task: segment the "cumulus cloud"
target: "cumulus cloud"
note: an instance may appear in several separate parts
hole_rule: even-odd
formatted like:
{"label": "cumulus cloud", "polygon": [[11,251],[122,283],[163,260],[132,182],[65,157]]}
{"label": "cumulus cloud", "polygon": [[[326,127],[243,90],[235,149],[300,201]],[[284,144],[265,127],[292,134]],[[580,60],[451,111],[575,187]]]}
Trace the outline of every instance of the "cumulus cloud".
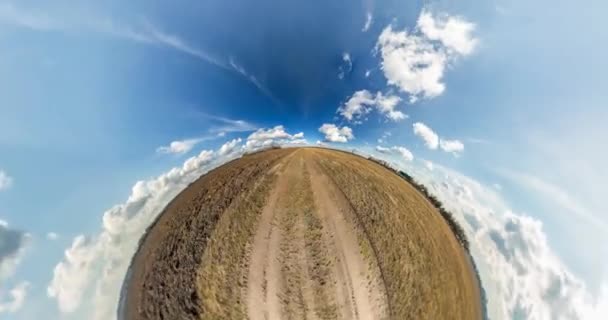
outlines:
{"label": "cumulus cloud", "polygon": [[378,152],[387,154],[391,152],[391,149],[389,148],[384,147],[380,146],[376,146],[376,151],[378,151]]}
{"label": "cumulus cloud", "polygon": [[478,44],[479,40],[472,35],[475,28],[474,24],[459,17],[455,17],[446,15],[442,15],[438,17],[434,17],[429,11],[423,10],[420,15],[418,20],[417,25],[421,33],[425,35],[430,40],[436,40],[442,43],[448,50],[452,50],[457,53],[463,55],[470,55]]}
{"label": "cumulus cloud", "polygon": [[307,140],[303,139],[305,133],[301,132],[292,135],[288,133],[282,125],[279,125],[272,128],[261,128],[254,132],[248,137],[243,149],[247,152],[254,151],[262,148],[274,146],[294,144],[307,144]]}
{"label": "cumulus cloud", "polygon": [[21,282],[13,288],[6,294],[0,289],[0,314],[7,313],[14,313],[21,309],[25,301],[29,287],[29,282]]}
{"label": "cumulus cloud", "polygon": [[[148,226],[177,194],[202,175],[213,168],[242,155],[256,146],[243,146],[239,149],[240,139],[235,139],[225,143],[216,151],[204,150],[199,154],[186,160],[182,166],[174,168],[155,178],[135,183],[130,195],[124,203],[116,205],[103,213],[101,230],[98,234],[90,236],[82,235],[75,237],[70,247],[66,249],[63,260],[55,266],[52,280],[47,288],[47,295],[55,300],[61,312],[75,315],[83,319],[105,320],[115,318],[122,284],[132,257],[136,251],[138,242]],[[246,144],[257,142],[260,147],[270,141],[273,145],[296,144],[304,142],[303,133],[292,135],[286,132],[283,126],[277,126],[273,128],[257,130],[248,137]]]}
{"label": "cumulus cloud", "polygon": [[440,147],[443,151],[456,154],[463,151],[464,149],[464,145],[461,141],[457,140],[447,140],[441,139],[440,142]]}
{"label": "cumulus cloud", "polygon": [[48,296],[55,299],[61,312],[66,313],[77,313],[82,319],[110,319],[115,317],[121,286],[131,259],[135,251],[139,240],[146,228],[176,195],[193,181],[218,164],[238,156],[238,154],[219,156],[219,152],[205,150],[185,161],[182,167],[177,167],[151,180],[137,182],[133,187],[130,195],[126,201],[107,210],[102,217],[102,227],[97,235],[90,236],[80,235],[75,237],[71,245],[65,252],[63,260],[54,267],[52,280],[47,289]]}
{"label": "cumulus cloud", "polygon": [[354,93],[343,106],[340,107],[337,112],[341,115],[346,119],[350,121],[360,118],[371,111],[371,107],[370,106],[375,104],[375,97],[367,90],[361,90]]}
{"label": "cumulus cloud", "polygon": [[464,150],[464,145],[461,141],[457,140],[451,140],[443,139],[429,127],[423,123],[419,122],[413,123],[413,130],[414,134],[420,137],[424,142],[427,147],[432,150],[435,150],[439,148],[445,152],[452,153],[456,155]]}
{"label": "cumulus cloud", "polygon": [[373,108],[390,120],[397,121],[405,119],[407,117],[403,112],[395,110],[397,106],[401,101],[400,97],[392,95],[385,95],[380,92],[373,94],[367,90],[361,90],[354,93],[347,101],[344,105],[338,108],[337,112],[347,120],[352,122],[359,123],[362,121],[362,117],[371,112]]}
{"label": "cumulus cloud", "polygon": [[194,146],[204,140],[201,137],[196,139],[192,139],[180,140],[171,142],[168,146],[162,146],[157,148],[156,152],[163,154],[183,154],[188,152],[192,150]]}
{"label": "cumulus cloud", "polygon": [[0,170],[0,191],[5,190],[11,187],[13,183],[13,179],[7,173],[2,170]]}
{"label": "cumulus cloud", "polygon": [[9,290],[4,287],[5,281],[12,277],[16,269],[22,258],[30,236],[24,232],[10,228],[8,224],[4,221],[0,220],[0,314],[5,313],[12,313],[18,311],[22,306],[25,300],[27,291],[29,284],[24,280]]}
{"label": "cumulus cloud", "polygon": [[325,141],[345,143],[355,138],[350,127],[344,126],[340,128],[333,124],[329,124],[325,123],[318,130],[325,135]]}
{"label": "cumulus cloud", "polygon": [[407,148],[399,146],[394,146],[393,149],[394,150],[401,155],[404,160],[409,161],[413,161],[414,157],[412,153]]}
{"label": "cumulus cloud", "polygon": [[585,283],[570,272],[569,268],[560,260],[550,246],[543,230],[542,222],[527,215],[515,213],[494,189],[457,172],[439,165],[434,165],[434,170],[414,169],[413,175],[425,185],[454,215],[458,222],[462,225],[470,240],[472,253],[480,271],[482,282],[488,296],[489,319],[603,319],[608,304],[607,285],[603,285],[599,295],[594,297]]}
{"label": "cumulus cloud", "polygon": [[414,134],[420,137],[428,148],[434,150],[438,148],[439,144],[439,136],[429,127],[423,123],[419,122],[413,123],[413,130]]}
{"label": "cumulus cloud", "polygon": [[432,162],[427,160],[424,160],[423,162],[425,167],[429,170],[432,171],[434,168],[434,166]]}
{"label": "cumulus cloud", "polygon": [[400,146],[394,146],[390,148],[380,146],[376,146],[376,151],[385,154],[397,153],[398,154],[405,160],[409,162],[413,160],[414,158],[413,154],[407,148]]}
{"label": "cumulus cloud", "polygon": [[4,221],[0,220],[0,284],[6,279],[12,275],[16,267],[20,261],[30,238],[29,234],[19,230],[13,229]]}
{"label": "cumulus cloud", "polygon": [[237,138],[227,142],[221,146],[219,150],[218,151],[219,155],[222,156],[229,154],[235,151],[237,146],[242,142],[241,138]]}
{"label": "cumulus cloud", "polygon": [[389,85],[395,86],[410,96],[410,103],[416,102],[420,97],[431,98],[441,95],[445,89],[445,85],[442,80],[445,71],[449,63],[459,57],[471,54],[479,41],[472,35],[475,25],[461,18],[442,15],[435,17],[424,9],[418,19],[417,28],[412,34],[405,30],[396,32],[390,25],[384,29],[378,39],[377,46],[382,56],[381,67]]}

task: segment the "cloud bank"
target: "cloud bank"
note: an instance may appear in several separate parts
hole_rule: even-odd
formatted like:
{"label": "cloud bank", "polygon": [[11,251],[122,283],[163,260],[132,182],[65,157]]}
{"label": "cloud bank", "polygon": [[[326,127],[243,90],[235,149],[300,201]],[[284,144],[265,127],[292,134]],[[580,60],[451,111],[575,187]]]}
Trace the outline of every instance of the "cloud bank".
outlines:
{"label": "cloud bank", "polygon": [[488,296],[489,315],[491,319],[602,319],[608,309],[608,285],[604,284],[598,297],[594,298],[584,282],[571,273],[568,268],[557,256],[549,246],[541,221],[527,215],[514,213],[493,188],[452,170],[435,164],[433,170],[417,169],[415,176],[428,187],[430,191],[442,201],[464,228],[471,241],[471,251],[478,265],[483,284]]}
{"label": "cloud bank", "polygon": [[153,179],[137,182],[133,187],[130,195],[124,203],[116,205],[103,213],[101,230],[97,235],[78,235],[66,251],[62,261],[55,266],[52,279],[47,289],[48,296],[56,301],[61,313],[76,315],[84,319],[106,320],[115,318],[122,284],[131,259],[135,252],[139,240],[145,230],[164,208],[178,193],[203,174],[215,167],[248,152],[275,145],[301,144],[305,142],[303,133],[289,134],[282,125],[267,129],[259,129],[250,135],[244,145],[241,145],[242,140],[238,138],[227,142],[215,151],[211,150],[203,150],[197,155],[187,159],[181,167],[176,167]]}
{"label": "cloud bank", "polygon": [[[446,206],[465,229],[471,241],[471,251],[479,267],[484,287],[488,295],[490,317],[494,319],[522,318],[527,319],[599,319],[605,314],[608,297],[608,286],[604,285],[601,297],[594,299],[582,281],[574,276],[549,247],[541,222],[528,216],[514,213],[493,189],[447,168],[434,164],[431,169],[412,167],[414,176],[427,186]],[[246,144],[252,142],[256,146],[268,145],[267,140],[276,143],[303,140],[303,134],[289,134],[282,125],[267,129],[261,129],[251,134],[242,146],[240,139],[228,141],[216,151],[206,150],[186,161],[182,167],[175,168],[151,180],[137,182],[125,203],[115,206],[103,214],[101,233],[93,236],[78,235],[65,253],[64,259],[56,266],[53,279],[48,288],[48,295],[56,300],[61,311],[89,319],[111,319],[115,317],[121,285],[138,241],[145,229],[173,197],[198,177],[212,168],[251,150]],[[378,146],[377,150],[382,153],[397,153],[407,160],[414,157],[406,148],[397,146],[389,148]],[[17,301],[20,295],[16,294],[12,301]]]}

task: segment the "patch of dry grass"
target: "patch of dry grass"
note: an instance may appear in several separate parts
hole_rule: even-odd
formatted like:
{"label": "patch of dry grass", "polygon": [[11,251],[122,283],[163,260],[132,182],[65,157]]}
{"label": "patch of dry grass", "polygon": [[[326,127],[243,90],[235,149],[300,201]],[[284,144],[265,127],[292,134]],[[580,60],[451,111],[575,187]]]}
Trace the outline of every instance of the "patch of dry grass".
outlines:
{"label": "patch of dry grass", "polygon": [[429,201],[411,185],[386,168],[363,158],[345,153],[326,150],[310,150],[317,154],[318,161],[328,175],[346,196],[356,214],[356,218],[370,241],[374,255],[378,262],[387,291],[391,319],[481,319],[480,310],[479,295],[473,272],[468,264],[466,254],[447,223]]}

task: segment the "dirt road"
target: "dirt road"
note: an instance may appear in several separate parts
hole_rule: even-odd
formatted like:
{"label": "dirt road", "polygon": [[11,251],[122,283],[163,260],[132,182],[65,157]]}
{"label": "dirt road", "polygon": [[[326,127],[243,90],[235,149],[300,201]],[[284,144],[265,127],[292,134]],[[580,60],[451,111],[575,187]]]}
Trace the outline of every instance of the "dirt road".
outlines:
{"label": "dirt road", "polygon": [[254,239],[249,266],[249,280],[246,292],[247,314],[253,320],[292,318],[303,319],[386,319],[386,297],[375,260],[367,260],[362,257],[356,228],[352,223],[353,212],[339,191],[314,162],[311,153],[297,152],[281,161],[282,168],[263,213]]}
{"label": "dirt road", "polygon": [[389,170],[366,159],[341,152],[321,149],[304,148],[268,151],[243,157],[207,174],[188,188],[172,202],[144,238],[132,265],[132,279],[127,288],[126,319],[248,319],[255,320],[278,319],[481,319],[479,289],[464,251],[439,213],[417,190]]}

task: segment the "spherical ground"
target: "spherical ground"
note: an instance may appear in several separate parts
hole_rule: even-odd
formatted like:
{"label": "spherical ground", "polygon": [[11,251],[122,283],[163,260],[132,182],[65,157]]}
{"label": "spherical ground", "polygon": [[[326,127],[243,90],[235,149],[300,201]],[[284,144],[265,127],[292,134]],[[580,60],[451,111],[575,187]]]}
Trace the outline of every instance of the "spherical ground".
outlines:
{"label": "spherical ground", "polygon": [[447,319],[481,319],[480,291],[468,256],[437,209],[415,188],[392,171],[370,160],[344,152],[314,148],[271,150],[245,156],[209,172],[187,188],[172,201],[145,235],[131,265],[121,318],[128,319]]}

